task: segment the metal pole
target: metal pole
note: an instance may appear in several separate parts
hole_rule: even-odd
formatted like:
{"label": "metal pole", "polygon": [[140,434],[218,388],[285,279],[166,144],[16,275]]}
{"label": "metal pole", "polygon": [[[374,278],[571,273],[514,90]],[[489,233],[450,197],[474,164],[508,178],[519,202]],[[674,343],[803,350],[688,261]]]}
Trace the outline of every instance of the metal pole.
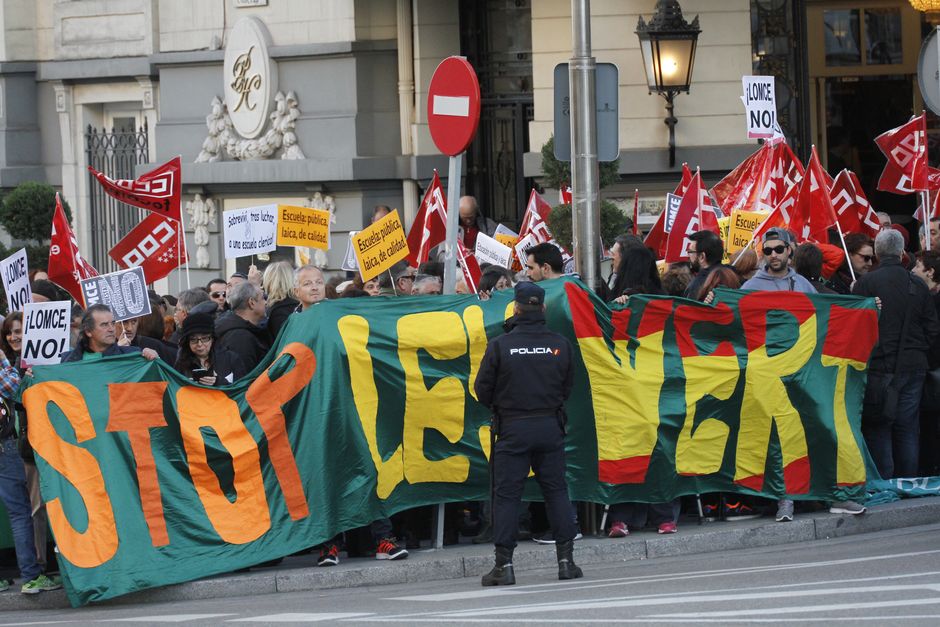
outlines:
{"label": "metal pole", "polygon": [[444,271],[443,294],[455,294],[456,280],[456,242],[458,226],[459,204],[461,185],[461,173],[463,152],[456,156],[450,157],[449,162],[447,193],[447,209],[446,232],[444,262]]}
{"label": "metal pole", "polygon": [[598,279],[600,223],[599,216],[599,186],[596,131],[596,95],[595,91],[596,61],[591,55],[590,0],[572,0],[572,30],[573,54],[569,64],[571,141],[572,199],[572,239],[576,270],[591,289],[596,289]]}
{"label": "metal pole", "polygon": [[675,92],[669,91],[664,96],[666,101],[667,116],[663,122],[668,126],[669,132],[669,169],[675,168],[676,159],[675,154],[676,150],[675,131],[675,127],[678,121],[674,114],[674,100]]}

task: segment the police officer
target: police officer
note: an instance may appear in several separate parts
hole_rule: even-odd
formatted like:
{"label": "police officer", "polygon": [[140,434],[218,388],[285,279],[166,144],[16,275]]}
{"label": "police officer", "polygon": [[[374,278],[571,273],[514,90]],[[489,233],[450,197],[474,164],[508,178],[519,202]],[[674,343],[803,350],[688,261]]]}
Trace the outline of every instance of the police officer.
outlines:
{"label": "police officer", "polygon": [[516,539],[518,514],[525,481],[531,466],[541,487],[554,537],[561,580],[580,578],[583,574],[573,561],[573,542],[576,532],[565,476],[566,469],[564,448],[565,418],[563,404],[569,395],[573,384],[570,344],[565,338],[549,330],[545,323],[544,290],[533,282],[523,282],[515,285],[514,312],[510,331],[490,341],[475,382],[477,399],[494,412],[493,428],[497,437],[493,452],[493,522],[496,566],[482,578],[482,586],[515,584],[512,560]]}

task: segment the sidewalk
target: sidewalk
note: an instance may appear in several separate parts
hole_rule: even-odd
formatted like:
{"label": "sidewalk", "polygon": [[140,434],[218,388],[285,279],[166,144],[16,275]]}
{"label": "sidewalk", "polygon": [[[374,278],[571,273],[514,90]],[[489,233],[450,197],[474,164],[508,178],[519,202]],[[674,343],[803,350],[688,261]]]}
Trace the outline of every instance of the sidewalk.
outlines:
{"label": "sidewalk", "polygon": [[[694,520],[680,522],[678,534],[661,536],[647,530],[621,539],[586,537],[576,543],[575,560],[581,566],[796,543],[935,523],[940,522],[940,496],[901,501],[873,507],[861,516],[835,515],[824,512],[798,515],[793,522],[779,523],[768,517],[744,521],[696,524]],[[461,544],[440,550],[424,549],[411,551],[407,560],[389,562],[363,558],[345,559],[337,567],[317,568],[315,554],[286,558],[279,566],[253,569],[247,573],[221,575],[196,581],[138,592],[108,601],[103,604],[133,604],[232,597],[310,590],[424,582],[468,577],[468,587],[479,586],[479,577],[491,568],[493,559],[492,545]],[[70,607],[63,590],[28,596],[19,593],[19,584],[0,594],[0,611],[20,611],[37,608],[54,609]],[[555,566],[555,546],[521,542],[513,559],[516,572]]]}

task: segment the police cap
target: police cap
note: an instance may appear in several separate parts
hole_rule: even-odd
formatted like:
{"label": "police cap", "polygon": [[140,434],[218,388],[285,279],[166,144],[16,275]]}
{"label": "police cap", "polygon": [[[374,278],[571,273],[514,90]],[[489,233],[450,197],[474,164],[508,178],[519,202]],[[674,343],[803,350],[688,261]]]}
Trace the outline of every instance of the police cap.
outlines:
{"label": "police cap", "polygon": [[533,282],[525,281],[516,284],[514,290],[514,301],[523,305],[542,305],[544,301],[545,290]]}

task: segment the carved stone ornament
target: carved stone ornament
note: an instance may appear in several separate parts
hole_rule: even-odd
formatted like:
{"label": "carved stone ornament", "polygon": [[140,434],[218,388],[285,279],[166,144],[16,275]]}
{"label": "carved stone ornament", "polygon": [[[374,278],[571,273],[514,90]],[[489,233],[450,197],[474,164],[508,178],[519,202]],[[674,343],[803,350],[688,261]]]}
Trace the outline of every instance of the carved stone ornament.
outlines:
{"label": "carved stone ornament", "polygon": [[[330,212],[330,223],[335,225],[335,211],[336,207],[334,199],[331,195],[322,196],[321,192],[316,192],[313,197],[308,199],[305,205],[311,208],[322,210],[326,210]],[[327,267],[328,261],[326,252],[320,249],[308,249],[308,254],[312,253],[312,257],[310,257],[308,262],[318,267],[323,268]]]}
{"label": "carved stone ornament", "polygon": [[206,120],[209,133],[195,162],[213,162],[223,160],[225,154],[236,160],[256,160],[270,158],[280,151],[280,159],[306,159],[297,141],[294,125],[301,114],[296,95],[291,91],[286,94],[277,90],[277,67],[268,52],[270,37],[263,23],[255,17],[245,17],[236,22],[228,39],[223,69],[224,98],[214,97],[211,103],[211,111]]}
{"label": "carved stone ornament", "polygon": [[204,269],[210,267],[210,256],[208,247],[209,241],[209,227],[215,223],[217,209],[214,200],[210,198],[203,199],[200,194],[196,194],[193,200],[186,203],[186,208],[194,233],[194,242],[196,246],[195,263],[196,268]]}

